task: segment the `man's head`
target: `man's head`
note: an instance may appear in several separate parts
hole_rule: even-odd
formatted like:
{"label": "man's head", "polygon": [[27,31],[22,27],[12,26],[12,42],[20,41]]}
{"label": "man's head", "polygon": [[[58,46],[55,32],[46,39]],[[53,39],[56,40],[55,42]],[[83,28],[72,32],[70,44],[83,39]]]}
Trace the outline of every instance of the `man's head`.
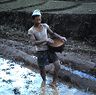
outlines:
{"label": "man's head", "polygon": [[34,10],[33,14],[32,12],[32,17],[34,21],[35,24],[40,24],[42,20],[41,17],[41,15],[40,10]]}
{"label": "man's head", "polygon": [[37,15],[36,16],[32,16],[34,23],[35,24],[40,24],[42,20],[41,17],[42,16]]}

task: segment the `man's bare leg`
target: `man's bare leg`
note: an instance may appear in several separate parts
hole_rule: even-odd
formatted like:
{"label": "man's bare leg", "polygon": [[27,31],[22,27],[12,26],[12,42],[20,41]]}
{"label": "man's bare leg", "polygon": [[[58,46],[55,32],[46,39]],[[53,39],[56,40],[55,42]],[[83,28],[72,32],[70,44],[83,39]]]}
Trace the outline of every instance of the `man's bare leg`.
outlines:
{"label": "man's bare leg", "polygon": [[55,67],[54,71],[53,80],[51,84],[50,85],[54,87],[56,86],[57,78],[58,80],[58,75],[60,68],[60,61],[58,60],[53,63]]}
{"label": "man's bare leg", "polygon": [[41,85],[45,85],[46,83],[46,73],[45,68],[41,67],[43,68],[40,68],[40,74],[43,80],[43,84]]}

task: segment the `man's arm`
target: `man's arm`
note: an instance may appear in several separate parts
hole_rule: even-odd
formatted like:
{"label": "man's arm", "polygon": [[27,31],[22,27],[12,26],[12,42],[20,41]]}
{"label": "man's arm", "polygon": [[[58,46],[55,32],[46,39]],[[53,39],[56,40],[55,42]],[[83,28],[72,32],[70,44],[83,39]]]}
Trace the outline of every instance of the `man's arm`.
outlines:
{"label": "man's arm", "polygon": [[50,35],[54,35],[56,37],[61,39],[62,40],[67,41],[67,39],[66,38],[61,36],[56,33],[55,33],[49,28],[48,27],[48,31]]}
{"label": "man's arm", "polygon": [[31,43],[33,45],[37,45],[42,44],[47,42],[47,40],[42,40],[36,41],[36,39],[34,35],[33,34],[29,35],[31,34],[28,34],[29,38],[29,43]]}
{"label": "man's arm", "polygon": [[39,40],[41,41],[36,41],[35,40],[34,45],[37,45],[45,43],[45,45],[47,41],[45,40]]}

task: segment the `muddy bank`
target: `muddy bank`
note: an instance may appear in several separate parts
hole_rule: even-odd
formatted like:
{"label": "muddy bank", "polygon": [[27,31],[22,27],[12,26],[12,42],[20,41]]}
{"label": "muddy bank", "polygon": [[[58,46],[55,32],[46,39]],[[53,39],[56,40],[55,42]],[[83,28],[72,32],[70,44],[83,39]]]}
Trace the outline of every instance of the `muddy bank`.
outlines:
{"label": "muddy bank", "polygon": [[[66,45],[65,44],[65,49],[61,56],[60,53],[58,56],[63,63],[65,63],[60,66],[63,67],[60,71],[59,77],[65,81],[70,82],[76,86],[77,86],[80,88],[90,90],[95,92],[96,90],[96,80],[92,80],[95,79],[96,79],[94,76],[96,75],[96,46],[95,48],[96,42],[96,37],[95,32],[96,28],[95,26],[96,22],[95,18],[95,14],[90,14],[92,15],[86,14],[87,15],[81,14],[75,15],[63,14],[57,15],[59,14],[52,14],[44,13],[43,17],[43,22],[45,22],[49,24],[53,30],[59,34],[60,34],[67,37],[68,39],[68,41]],[[24,65],[30,65],[36,68],[38,68],[36,64],[36,60],[34,56],[34,47],[31,46],[28,41],[29,41],[27,34],[27,30],[31,27],[33,23],[32,22],[31,14],[26,12],[1,12],[0,15],[0,54],[6,57],[16,61],[22,61],[26,64]],[[74,73],[73,72],[74,69],[79,70],[84,72],[87,77],[86,73],[89,73],[93,75],[91,80],[90,77],[89,79],[90,75],[88,78],[80,76],[82,72],[77,72],[80,74]],[[76,42],[76,40],[80,40],[82,42]],[[66,69],[66,65],[69,68],[69,69]],[[70,68],[71,66],[72,70],[70,70],[69,66]]]}
{"label": "muddy bank", "polygon": [[[86,60],[84,57],[84,56],[81,56],[75,53],[69,52],[71,53],[67,53],[63,52],[63,54],[57,54],[59,59],[60,59],[63,65],[70,67],[74,69],[82,71],[90,74],[95,76],[96,78],[96,72],[95,71],[96,67],[96,63],[94,62],[89,61],[91,60]],[[79,58],[82,57],[84,58]],[[85,57],[86,57],[87,56],[85,56]],[[93,72],[92,73],[92,71],[93,71]]]}
{"label": "muddy bank", "polygon": [[[96,64],[95,54],[94,52],[94,56],[90,57],[90,54],[89,56],[85,54],[84,55],[79,53],[79,54],[74,52],[70,52],[66,51],[66,48],[65,51],[61,53],[57,53],[58,57],[62,63],[64,65],[68,67],[70,67],[74,69],[82,71],[90,74],[96,76],[96,70],[95,72]],[[2,48],[2,45],[6,45],[12,47],[13,47],[24,52],[25,52],[30,55],[36,55],[35,52],[36,54],[35,50],[35,47],[30,45],[31,44],[26,43],[28,44],[26,44],[19,42],[11,40],[1,39],[0,40],[0,48]],[[95,60],[93,62],[90,60]]]}
{"label": "muddy bank", "polygon": [[[63,80],[67,82],[71,82],[74,86],[78,86],[80,88],[85,89],[96,92],[96,88],[95,90],[96,86],[96,78],[94,77],[90,78],[90,77],[91,76],[87,77],[82,76],[82,77],[77,74],[73,73],[73,70],[71,73],[71,71],[66,69],[61,65],[62,68],[61,69],[59,72],[59,77]],[[38,68],[37,61],[36,62],[36,57],[31,55],[29,55],[26,53],[22,51],[18,50],[13,47],[12,47],[2,44],[0,47],[1,52],[0,52],[4,57],[11,58],[13,60],[20,61],[24,62],[27,67],[29,65],[36,68]],[[50,73],[53,74],[53,71],[49,70]]]}
{"label": "muddy bank", "polygon": [[[96,34],[95,32],[96,28],[95,26],[96,22],[95,18],[96,20],[96,15],[94,14],[72,14],[74,15],[70,14],[59,14],[43,13],[43,22],[47,22],[55,32],[59,33],[59,34],[67,36],[69,38],[81,40],[85,41],[92,45],[96,45]],[[0,12],[0,25],[6,25],[6,26],[8,25],[14,29],[14,28],[18,29],[18,28],[22,30],[22,32],[18,31],[15,33],[20,34],[22,35],[22,37],[26,38],[26,36],[23,36],[25,35],[21,33],[25,33],[26,34],[28,29],[32,26],[33,23],[32,22],[31,13],[25,12]],[[8,38],[8,36],[5,31],[0,31],[1,33],[0,37],[3,37],[5,34],[5,38]],[[12,36],[12,32],[11,30],[11,34]],[[17,38],[19,36],[18,34]],[[9,32],[8,30],[7,32]]]}

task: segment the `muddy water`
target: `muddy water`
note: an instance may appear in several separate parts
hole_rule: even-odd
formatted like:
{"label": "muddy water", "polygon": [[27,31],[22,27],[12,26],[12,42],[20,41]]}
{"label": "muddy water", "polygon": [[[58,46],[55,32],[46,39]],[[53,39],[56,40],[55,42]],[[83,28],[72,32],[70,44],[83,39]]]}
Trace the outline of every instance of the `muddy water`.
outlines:
{"label": "muddy water", "polygon": [[74,70],[69,67],[67,67],[63,65],[62,64],[61,69],[64,69],[71,72],[73,74],[75,74],[81,77],[82,78],[84,78],[96,81],[96,77],[90,75],[78,70]]}
{"label": "muddy water", "polygon": [[56,88],[53,88],[49,86],[50,82],[51,82],[52,78],[48,76],[47,79],[47,83],[45,87],[42,87],[42,80],[38,72],[33,71],[35,70],[30,70],[24,67],[22,67],[14,62],[10,61],[11,60],[6,60],[2,58],[0,58],[0,95],[96,95],[89,92],[85,92],[80,90],[76,88],[69,88],[68,85],[66,85],[58,81],[57,86]]}

